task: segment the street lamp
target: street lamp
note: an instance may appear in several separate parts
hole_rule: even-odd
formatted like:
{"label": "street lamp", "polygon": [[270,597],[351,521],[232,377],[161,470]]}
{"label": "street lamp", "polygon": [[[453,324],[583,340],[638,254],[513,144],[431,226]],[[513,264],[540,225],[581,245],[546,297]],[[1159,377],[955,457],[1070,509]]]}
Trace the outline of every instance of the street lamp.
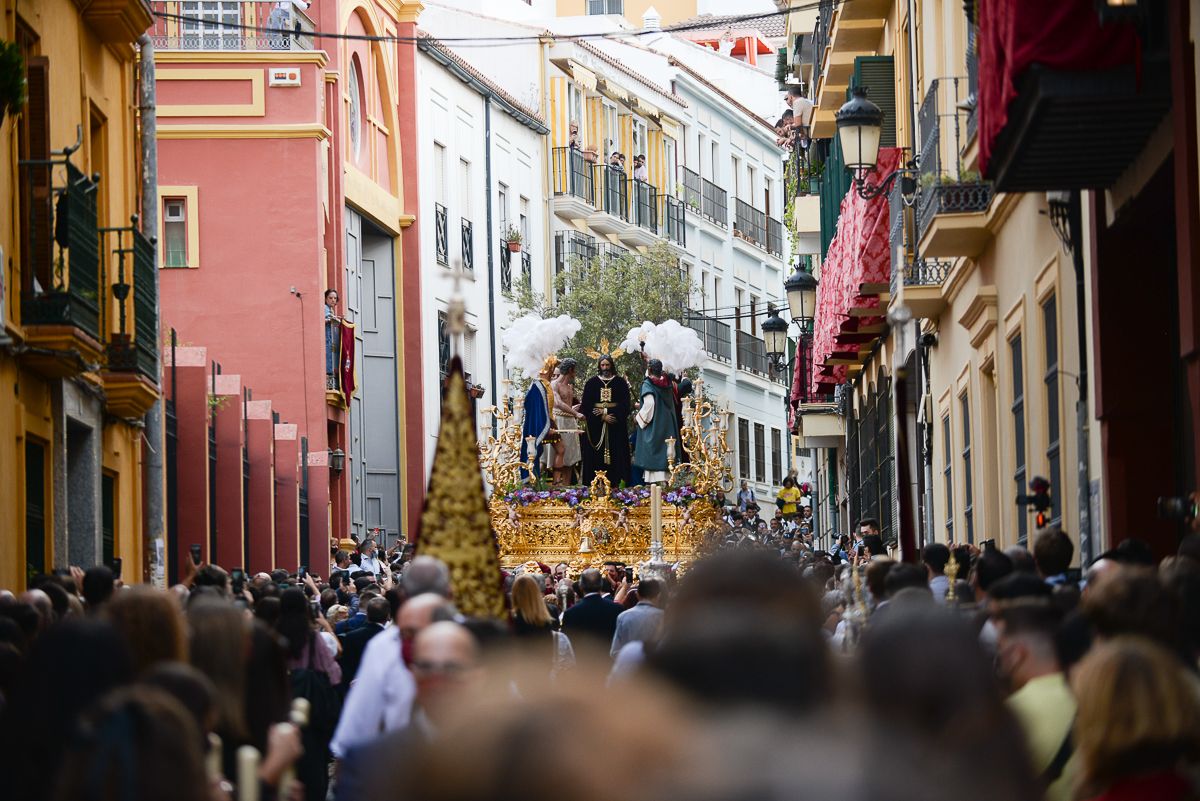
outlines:
{"label": "street lamp", "polygon": [[916,195],[916,183],[911,166],[897,169],[890,174],[876,187],[865,184],[866,175],[877,166],[884,116],[880,107],[868,99],[866,87],[856,86],[852,91],[852,98],[841,106],[835,117],[844,164],[853,172],[856,191],[864,199],[870,200],[885,193],[895,177],[901,177],[901,193],[906,204],[911,205]]}
{"label": "street lamp", "polygon": [[813,275],[797,266],[794,271],[784,282],[784,287],[792,320],[800,323],[803,328],[805,322],[813,320],[815,316],[815,305],[818,282]]}
{"label": "street lamp", "polygon": [[344,469],[345,457],[345,453],[342,449],[338,448],[329,450],[329,467],[334,474],[340,474]]}
{"label": "street lamp", "polygon": [[788,339],[788,330],[789,324],[780,317],[778,311],[772,306],[768,306],[768,316],[762,323],[762,329],[767,357],[771,362],[773,369],[778,372],[785,369],[787,362],[786,358]]}

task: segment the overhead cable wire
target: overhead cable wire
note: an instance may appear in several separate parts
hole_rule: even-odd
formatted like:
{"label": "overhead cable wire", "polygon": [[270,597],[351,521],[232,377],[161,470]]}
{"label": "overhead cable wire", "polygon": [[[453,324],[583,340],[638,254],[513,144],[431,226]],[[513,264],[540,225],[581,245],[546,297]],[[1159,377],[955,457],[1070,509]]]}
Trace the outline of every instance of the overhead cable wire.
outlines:
{"label": "overhead cable wire", "polygon": [[[469,37],[414,36],[338,33],[319,31],[308,31],[262,25],[251,25],[213,20],[189,15],[156,10],[152,13],[159,19],[196,24],[210,28],[213,33],[225,30],[239,30],[262,35],[301,36],[323,39],[376,42],[417,43],[430,39],[463,47],[490,47],[536,43],[549,37],[556,41],[621,40],[651,35],[682,33],[697,30],[708,30],[787,15],[820,7],[820,2],[814,1],[787,9],[723,18],[716,24],[710,21],[681,24],[658,29],[621,30],[571,34],[562,34],[547,30],[543,33],[517,36]],[[854,0],[838,0],[838,5]]]}

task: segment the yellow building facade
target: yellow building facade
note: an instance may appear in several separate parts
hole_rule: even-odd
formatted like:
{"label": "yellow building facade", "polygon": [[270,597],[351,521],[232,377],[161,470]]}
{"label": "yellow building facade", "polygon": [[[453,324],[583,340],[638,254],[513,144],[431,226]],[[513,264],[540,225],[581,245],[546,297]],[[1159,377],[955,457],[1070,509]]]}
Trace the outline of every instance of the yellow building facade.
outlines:
{"label": "yellow building facade", "polygon": [[699,13],[697,0],[557,0],[557,16],[562,17],[595,14],[609,14],[622,15],[632,24],[640,27],[644,13],[652,7],[658,12],[663,25],[670,25],[695,16]]}
{"label": "yellow building facade", "polygon": [[3,39],[20,53],[27,80],[27,101],[4,116],[0,137],[6,155],[0,177],[0,469],[0,587],[19,591],[33,575],[73,565],[120,564],[125,581],[144,580],[151,555],[144,545],[144,449],[143,417],[158,396],[158,331],[152,242],[136,230],[140,191],[136,42],[152,18],[143,0],[107,0],[83,5],[66,0],[18,0],[6,4]]}
{"label": "yellow building facade", "polygon": [[861,288],[879,300],[878,336],[857,338],[857,359],[839,351],[826,363],[846,366],[846,380],[836,400],[799,408],[797,445],[813,449],[818,527],[826,535],[851,531],[862,517],[880,518],[895,547],[903,546],[902,529],[914,533],[909,548],[931,542],[1029,544],[1037,530],[1035,510],[1016,501],[1036,475],[1050,479],[1053,506],[1045,512],[1045,525],[1061,525],[1079,547],[1081,528],[1090,554],[1101,552],[1099,477],[1093,457],[1098,434],[1085,423],[1094,416],[1086,403],[1078,416],[1079,377],[1086,372],[1078,291],[1084,280],[1082,261],[1059,240],[1045,193],[999,194],[979,176],[973,23],[957,3],[864,0],[851,4],[822,3],[815,21],[793,14],[791,34],[810,43],[811,59],[795,64],[814,101],[813,137],[837,143],[834,115],[852,87],[873,76],[869,97],[885,110],[884,136],[891,134],[917,184],[914,198],[902,199],[897,180],[887,196],[891,285]]}

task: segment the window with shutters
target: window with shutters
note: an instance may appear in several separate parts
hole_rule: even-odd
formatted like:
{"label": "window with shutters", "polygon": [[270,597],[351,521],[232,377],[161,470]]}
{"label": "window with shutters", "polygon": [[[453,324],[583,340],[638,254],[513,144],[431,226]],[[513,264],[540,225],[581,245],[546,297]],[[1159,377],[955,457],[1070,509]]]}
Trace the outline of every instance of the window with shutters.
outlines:
{"label": "window with shutters", "polygon": [[[26,65],[26,104],[17,120],[18,160],[28,164],[19,184],[22,230],[26,233],[24,245],[20,250],[23,292],[48,291],[53,286],[52,187],[52,172],[48,164],[40,165],[36,162],[48,162],[51,156],[50,130],[49,57],[29,54],[37,41],[30,34],[19,38]],[[18,26],[19,35],[25,33],[24,26]]]}
{"label": "window with shutters", "polygon": [[896,96],[894,63],[892,56],[860,56],[855,59],[853,80],[851,86],[861,86],[867,89],[869,99],[879,107],[884,116],[880,142],[880,147],[896,147]]}
{"label": "window with shutters", "polygon": [[1055,295],[1050,295],[1042,304],[1044,347],[1046,368],[1044,377],[1047,420],[1046,431],[1046,457],[1049,473],[1051,508],[1048,515],[1048,526],[1058,525],[1062,515],[1061,459],[1060,388],[1059,373],[1057,308]]}
{"label": "window with shutters", "polygon": [[961,452],[964,487],[964,503],[963,510],[967,544],[974,544],[973,509],[973,484],[971,438],[971,413],[968,394],[964,393],[960,398],[960,404],[962,415],[962,448]]}
{"label": "window with shutters", "polygon": [[[1010,341],[1012,394],[1011,410],[1013,425],[1014,481],[1016,485],[1016,495],[1025,494],[1027,489],[1026,434],[1022,335],[1018,332]],[[1025,545],[1028,539],[1028,517],[1023,509],[1018,509],[1017,517],[1018,537],[1018,544]]]}
{"label": "window with shutters", "polygon": [[751,456],[750,425],[749,421],[743,418],[738,418],[738,440],[739,478],[746,480],[751,480]]}
{"label": "window with shutters", "polygon": [[623,0],[588,0],[587,11],[588,15],[623,15]]}
{"label": "window with shutters", "polygon": [[755,480],[761,484],[766,481],[766,446],[765,425],[757,423],[754,426],[754,444]]}
{"label": "window with shutters", "polygon": [[943,474],[944,494],[946,510],[945,525],[946,542],[953,542],[954,516],[954,492],[952,462],[952,433],[950,415],[945,415],[942,420],[943,446],[943,455],[944,463]]}
{"label": "window with shutters", "polygon": [[777,486],[781,484],[783,479],[783,460],[782,433],[780,429],[772,428],[771,432],[772,466],[772,482]]}

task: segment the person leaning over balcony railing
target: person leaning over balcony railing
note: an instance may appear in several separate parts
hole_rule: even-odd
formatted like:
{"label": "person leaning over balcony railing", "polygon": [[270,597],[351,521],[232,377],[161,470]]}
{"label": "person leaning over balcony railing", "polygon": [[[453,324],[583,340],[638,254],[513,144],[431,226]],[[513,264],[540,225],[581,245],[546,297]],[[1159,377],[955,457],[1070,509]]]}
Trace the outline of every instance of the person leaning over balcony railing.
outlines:
{"label": "person leaning over balcony railing", "polygon": [[324,301],[326,368],[326,389],[337,390],[339,386],[337,377],[341,334],[341,319],[335,310],[339,299],[338,292],[332,288],[327,290],[324,296]]}
{"label": "person leaning over balcony railing", "polygon": [[788,94],[788,104],[793,114],[792,127],[795,131],[797,144],[803,149],[807,149],[810,142],[809,133],[814,107],[813,101],[804,96],[803,84],[789,85]]}
{"label": "person leaning over balcony railing", "polygon": [[648,182],[649,178],[648,169],[646,163],[646,158],[644,154],[639,154],[634,156],[634,166],[633,175],[634,179],[639,181]]}

